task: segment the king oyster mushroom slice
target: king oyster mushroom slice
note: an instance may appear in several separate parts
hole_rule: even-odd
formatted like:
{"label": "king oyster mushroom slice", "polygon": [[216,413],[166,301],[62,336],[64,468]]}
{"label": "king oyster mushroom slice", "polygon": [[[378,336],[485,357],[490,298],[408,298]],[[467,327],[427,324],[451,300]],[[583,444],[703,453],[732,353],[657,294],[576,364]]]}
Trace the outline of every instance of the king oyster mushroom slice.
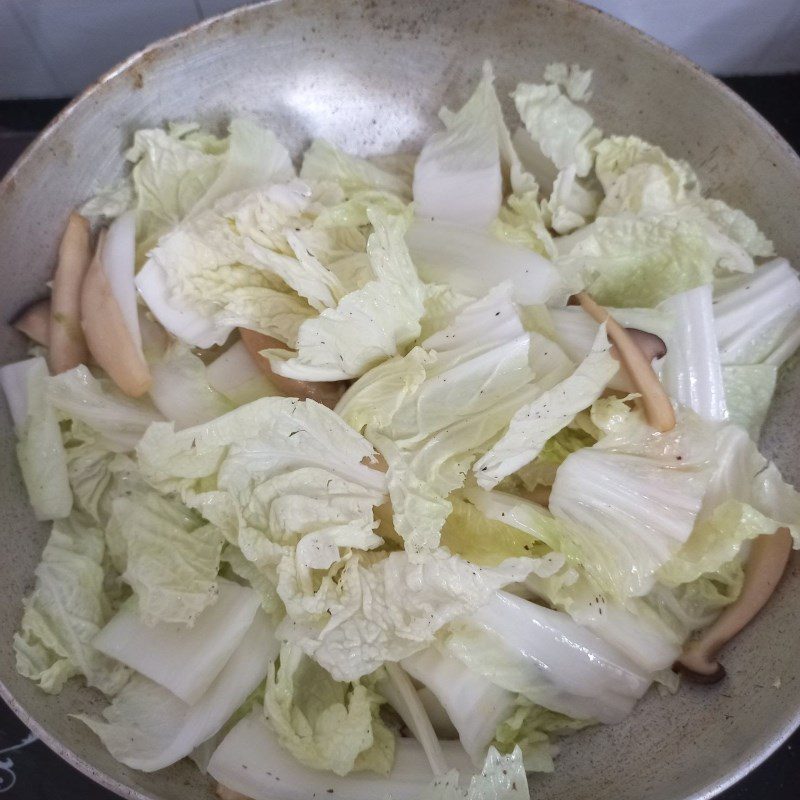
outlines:
{"label": "king oyster mushroom slice", "polygon": [[733,603],[725,608],[718,618],[695,639],[688,643],[675,667],[689,679],[699,683],[715,683],[725,677],[726,671],[716,658],[719,652],[747,625],[751,622],[771,597],[785,571],[792,549],[792,538],[788,529],[782,526],[775,533],[759,536],[754,541],[746,564],[744,581],[740,595]]}
{"label": "king oyster mushroom slice", "polygon": [[134,281],[135,237],[135,220],[132,212],[128,212],[115,220],[107,231],[101,232],[91,264],[84,280],[81,296],[81,323],[91,355],[124,393],[132,397],[140,397],[148,391],[152,382],[151,374],[143,353]]}
{"label": "king oyster mushroom slice", "polygon": [[[575,296],[583,309],[599,324],[605,323],[609,339],[614,346],[622,366],[626,370],[635,389],[641,396],[641,401],[649,424],[659,431],[665,432],[674,428],[676,420],[671,402],[652,367],[650,352],[659,352],[660,348],[648,335],[640,331],[632,334],[630,329],[623,328],[607,311],[583,291]],[[660,342],[662,347],[664,343],[657,337],[652,337]],[[642,349],[647,344],[647,353]]]}
{"label": "king oyster mushroom slice", "polygon": [[89,352],[81,323],[81,307],[82,287],[91,259],[90,241],[91,237],[90,225],[87,219],[76,213],[71,213],[59,247],[58,260],[52,283],[52,297],[50,306],[49,345],[48,361],[51,372],[56,375],[88,361]]}

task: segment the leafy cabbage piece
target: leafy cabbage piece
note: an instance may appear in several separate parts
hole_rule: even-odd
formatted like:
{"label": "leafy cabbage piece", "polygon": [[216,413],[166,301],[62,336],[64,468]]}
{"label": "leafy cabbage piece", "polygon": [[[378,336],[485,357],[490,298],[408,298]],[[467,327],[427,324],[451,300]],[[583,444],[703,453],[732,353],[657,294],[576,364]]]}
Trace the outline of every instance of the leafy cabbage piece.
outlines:
{"label": "leafy cabbage piece", "polygon": [[269,725],[276,733],[283,747],[302,764],[313,770],[327,770],[339,775],[345,775],[353,771],[370,770],[386,776],[390,772],[394,757],[394,735],[381,719],[379,711],[383,698],[361,681],[346,683],[335,681],[328,672],[292,645],[284,644],[281,648],[279,662],[270,666],[265,693],[264,710]]}

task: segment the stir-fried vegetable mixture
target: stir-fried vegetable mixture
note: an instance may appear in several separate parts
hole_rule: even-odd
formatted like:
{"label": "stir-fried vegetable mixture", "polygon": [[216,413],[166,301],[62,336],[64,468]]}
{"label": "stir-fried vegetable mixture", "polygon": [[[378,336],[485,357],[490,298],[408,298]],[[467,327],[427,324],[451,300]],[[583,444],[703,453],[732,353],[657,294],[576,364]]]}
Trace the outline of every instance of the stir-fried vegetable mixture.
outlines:
{"label": "stir-fried vegetable mixture", "polygon": [[488,68],[460,111],[441,110],[441,125],[417,154],[362,159],[322,140],[311,143],[298,172],[276,135],[252,119],[235,119],[221,138],[190,122],[138,131],[126,156],[130,172],[69,217],[48,300],[33,305],[16,324],[35,344],[32,358],[0,369],[18,440],[19,463],[35,514],[53,525],[14,644],[19,672],[52,693],[76,675],[109,698],[102,717],[81,717],[119,761],[139,770],[158,770],[189,755],[231,795],[305,800],[324,790],[349,799],[527,798],[526,771],[552,771],[557,739],[590,725],[622,721],[655,681],[675,690],[678,670],[706,682],[725,675],[716,656],[767,601],[800,537],[800,497],[755,447],[781,365],[800,343],[800,282],[747,215],[703,194],[692,167],[634,136],[606,135],[587,111],[591,73],[555,64],[539,84],[521,83],[512,94],[518,117],[510,134]]}

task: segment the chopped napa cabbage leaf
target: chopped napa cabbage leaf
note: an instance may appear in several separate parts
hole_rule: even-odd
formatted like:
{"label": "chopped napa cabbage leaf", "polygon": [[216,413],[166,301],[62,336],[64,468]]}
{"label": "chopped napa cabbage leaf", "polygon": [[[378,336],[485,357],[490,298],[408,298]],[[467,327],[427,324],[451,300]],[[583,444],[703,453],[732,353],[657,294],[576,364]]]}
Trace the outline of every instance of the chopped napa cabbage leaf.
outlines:
{"label": "chopped napa cabbage leaf", "polygon": [[796,547],[800,547],[800,494],[782,480],[776,467],[760,454],[745,430],[729,424],[717,433],[713,473],[703,503],[703,511],[691,535],[671,561],[659,570],[659,580],[669,585],[691,582],[706,573],[715,572],[738,555],[744,542],[763,534],[772,534],[779,526],[787,527],[794,538]]}
{"label": "chopped napa cabbage leaf", "polygon": [[713,573],[726,563],[734,559],[741,549],[744,543],[761,535],[773,534],[780,525],[777,521],[769,518],[748,504],[728,499],[699,521],[689,539],[670,561],[659,570],[658,577],[660,582],[668,587],[692,582],[707,573]]}
{"label": "chopped napa cabbage leaf", "polygon": [[201,359],[195,355],[182,342],[174,342],[158,360],[150,364],[152,383],[149,393],[153,403],[165,418],[175,422],[178,429],[208,422],[232,409],[234,405],[222,395],[210,386],[207,370]]}
{"label": "chopped napa cabbage leaf", "polygon": [[452,323],[459,311],[472,302],[473,298],[468,295],[458,292],[445,285],[429,284],[427,296],[425,300],[425,312],[420,322],[421,327],[420,340],[425,340],[440,330],[447,327]]}
{"label": "chopped napa cabbage leaf", "polygon": [[501,204],[505,177],[513,191],[537,191],[535,179],[524,171],[510,137],[494,87],[494,75],[490,63],[485,61],[482,77],[472,96],[457,113],[444,108],[439,112],[446,129],[432,135],[425,144],[415,165],[414,180],[414,198],[416,214],[423,219],[483,228],[497,217]]}
{"label": "chopped napa cabbage leaf", "polygon": [[18,439],[16,450],[21,472],[31,506],[38,520],[62,519],[69,516],[73,506],[73,498],[68,475],[68,465],[57,414],[48,396],[48,368],[44,358],[38,357],[6,366],[0,372],[0,379],[15,426]]}
{"label": "chopped napa cabbage leaf", "polygon": [[133,183],[130,178],[126,176],[110,184],[100,187],[96,192],[80,209],[80,214],[94,223],[104,220],[113,220],[120,216],[132,207],[135,199]]}
{"label": "chopped napa cabbage leaf", "polygon": [[722,367],[723,382],[730,423],[746,429],[753,440],[757,441],[776,388],[779,367],[768,363],[751,365],[732,365]]}
{"label": "chopped napa cabbage leaf", "polygon": [[652,587],[654,573],[672,557],[691,534],[709,484],[714,456],[713,428],[707,428],[692,412],[684,411],[673,431],[660,435],[644,423],[640,412],[630,414],[623,423],[592,447],[579,450],[567,457],[558,470],[550,498],[550,509],[554,516],[566,523],[562,531],[586,568],[601,587],[618,597],[646,594]]}
{"label": "chopped napa cabbage leaf", "polygon": [[592,69],[586,70],[582,69],[578,64],[567,65],[560,62],[547,64],[544,73],[544,78],[547,83],[561,86],[570,99],[576,102],[587,102],[593,97],[590,89],[593,73]]}
{"label": "chopped napa cabbage leaf", "polygon": [[596,301],[604,305],[624,307],[652,307],[673,294],[713,282],[715,257],[705,232],[699,222],[674,215],[636,216],[626,212],[611,216],[599,216],[595,221],[573,233],[556,239],[558,254],[555,265],[574,280],[583,279],[588,291]]}
{"label": "chopped napa cabbage leaf", "polygon": [[697,195],[698,179],[688,162],[670,159],[661,148],[650,144],[635,136],[609,136],[596,145],[595,173],[603,189],[605,196],[599,213],[604,215],[622,211],[641,212],[645,211],[654,212],[671,210],[678,203],[689,200]]}
{"label": "chopped napa cabbage leaf", "polygon": [[508,717],[516,700],[512,693],[494,684],[484,676],[470,670],[454,657],[432,646],[403,659],[402,666],[412,677],[430,690],[442,705],[458,733],[460,742],[476,766],[480,766],[494,737],[497,726]]}
{"label": "chopped napa cabbage leaf", "polygon": [[730,207],[721,200],[705,198],[700,201],[699,206],[702,211],[724,235],[744,249],[750,256],[761,257],[768,257],[774,255],[774,248],[772,243],[758,228],[755,222],[741,211]]}
{"label": "chopped napa cabbage leaf", "polygon": [[204,523],[197,513],[186,508],[180,501],[164,497],[152,491],[132,491],[113,499],[109,526],[113,527],[123,549],[125,566],[122,578],[131,586],[138,600],[138,611],[144,622],[151,625],[160,622],[192,624],[203,610],[217,600],[218,590],[217,577],[223,540],[219,531],[213,526]]}
{"label": "chopped napa cabbage leaf", "polygon": [[554,182],[552,192],[548,200],[543,203],[544,218],[555,232],[559,234],[569,233],[586,224],[597,212],[599,199],[596,191],[587,188],[578,182],[576,175],[576,166],[571,164],[559,172]]}
{"label": "chopped napa cabbage leaf", "polygon": [[454,494],[449,499],[453,509],[445,521],[441,534],[441,545],[445,547],[452,553],[480,566],[496,566],[506,559],[528,556],[552,560],[556,570],[563,560],[557,553],[547,553],[545,547],[534,538],[521,530],[486,517],[473,505]]}
{"label": "chopped napa cabbage leaf", "polygon": [[526,581],[527,588],[553,608],[568,613],[573,620],[616,648],[646,673],[656,675],[670,668],[678,656],[687,632],[676,631],[674,625],[664,619],[648,604],[648,598],[629,598],[623,601],[616,600],[604,593],[579,565],[569,565],[547,578],[532,574]]}
{"label": "chopped napa cabbage leaf", "polygon": [[547,441],[567,425],[579,412],[588,407],[601,395],[610,380],[618,371],[619,363],[610,353],[610,346],[603,323],[599,329],[590,353],[567,378],[542,393],[531,402],[519,408],[513,416],[505,433],[472,467],[478,483],[484,489],[493,488],[499,481],[528,464],[538,456]]}
{"label": "chopped napa cabbage leaf", "polygon": [[193,704],[204,695],[244,639],[253,624],[259,605],[259,598],[254,590],[220,579],[217,601],[199,614],[193,626],[177,622],[162,622],[147,625],[143,620],[135,597],[128,601],[96,636],[93,643],[99,651],[125,664],[166,689],[186,703]]}
{"label": "chopped napa cabbage leaf", "polygon": [[87,516],[77,512],[55,523],[36,570],[36,582],[33,592],[24,602],[24,611],[20,631],[14,638],[17,670],[49,693],[58,693],[70,676],[83,675],[88,684],[110,695],[116,694],[128,679],[130,671],[93,647],[93,639],[112,614],[111,603],[104,590],[104,569],[105,545],[103,534]]}
{"label": "chopped napa cabbage leaf", "polygon": [[82,714],[76,716],[98,736],[115,759],[132,768],[150,772],[169,766],[192,752],[196,747],[216,734],[235,713],[266,676],[270,661],[277,655],[278,645],[265,614],[258,611],[241,642],[205,693],[192,704],[188,704],[162,686],[141,675],[135,675],[103,712],[103,720]]}
{"label": "chopped napa cabbage leaf", "polygon": [[579,449],[593,445],[597,441],[595,437],[578,427],[566,426],[546,441],[536,458],[517,472],[517,476],[527,490],[532,491],[538,486],[552,486],[556,475],[557,469],[569,454]]}
{"label": "chopped napa cabbage leaf", "polygon": [[[491,289],[508,280],[513,287],[515,301],[524,304],[543,304],[549,301],[563,302],[570,293],[558,272],[549,261],[524,243],[503,241],[488,231],[472,228],[461,228],[445,222],[415,219],[410,226],[407,237],[410,254],[422,278],[427,282],[445,285],[458,292],[474,297],[482,297]],[[492,270],[486,269],[486,264],[492,264]]]}
{"label": "chopped napa cabbage leaf", "polygon": [[311,401],[274,397],[257,400],[205,425],[176,432],[166,422],[151,428],[138,447],[139,462],[144,476],[162,491],[179,491],[187,505],[198,510],[275,585],[278,567],[284,560],[290,565],[303,593],[312,592],[313,570],[326,570],[339,560],[343,550],[377,548],[383,541],[374,531],[373,507],[384,501],[387,476],[366,464],[375,457],[371,444],[329,409]]}
{"label": "chopped napa cabbage leaf", "polygon": [[61,418],[71,420],[95,431],[103,445],[110,451],[125,452],[133,450],[150,425],[164,419],[147,400],[135,400],[123,395],[106,379],[96,379],[85,366],[81,365],[69,371],[50,378],[47,383],[47,397]]}
{"label": "chopped napa cabbage leaf", "polygon": [[304,155],[300,175],[304,181],[336,183],[349,197],[361,191],[379,191],[394,194],[406,200],[411,198],[411,183],[405,170],[385,168],[371,161],[348,154],[324,140],[314,140]]}
{"label": "chopped napa cabbage leaf", "polygon": [[[510,297],[510,286],[504,285],[461,310],[451,325],[435,334],[401,360],[385,364],[377,378],[368,374],[348,391],[338,408],[348,422],[368,420],[363,432],[382,454],[389,466],[387,475],[396,528],[410,553],[428,552],[437,546],[442,525],[452,508],[446,497],[463,484],[468,469],[481,450],[506,426],[516,410],[537,393],[531,387],[532,374],[528,355],[530,335],[525,333]],[[370,420],[368,404],[376,404]],[[398,398],[396,390],[402,387],[405,393]],[[367,397],[358,399],[363,387]]]}
{"label": "chopped napa cabbage leaf", "polygon": [[272,133],[251,120],[235,119],[229,124],[229,137],[222,140],[201,131],[197,125],[173,126],[168,132],[161,129],[146,129],[135,132],[133,145],[126,154],[127,160],[134,164],[131,174],[136,198],[136,226],[140,257],[145,255],[161,236],[191,214],[208,207],[221,197],[234,191],[241,191],[291,179],[295,174],[288,153]]}
{"label": "chopped napa cabbage leaf", "polygon": [[473,670],[509,692],[522,695],[531,702],[573,718],[615,723],[626,717],[651,683],[651,677],[616,649],[587,629],[579,625],[567,614],[547,608],[503,592],[498,592],[488,603],[450,628],[443,639],[445,650]]}
{"label": "chopped napa cabbage leaf", "polygon": [[785,259],[776,259],[756,269],[753,274],[722,279],[717,282],[714,293],[714,322],[723,366],[767,363],[778,367],[800,346],[800,281],[796,272]]}
{"label": "chopped napa cabbage leaf", "polygon": [[498,139],[498,117],[502,125],[502,118],[493,85],[493,76],[490,69],[484,75],[473,95],[458,113],[448,113],[445,118],[446,130],[434,133],[423,146],[415,166],[413,190],[416,214],[426,220],[455,223],[467,226],[484,227],[496,217],[502,201],[502,180]]}
{"label": "chopped napa cabbage leaf", "polygon": [[550,260],[556,256],[556,247],[551,234],[548,230],[541,204],[538,199],[538,191],[529,191],[509,195],[495,220],[489,228],[496,238],[509,244],[523,247],[533,251]]}
{"label": "chopped napa cabbage leaf", "polygon": [[353,771],[369,770],[384,775],[390,772],[394,757],[394,735],[381,719],[379,711],[383,698],[361,681],[346,683],[336,681],[318,664],[292,645],[284,644],[281,648],[279,662],[270,666],[264,701],[264,710],[269,726],[274,730],[283,746],[297,761],[313,770],[328,770],[338,775],[345,775]]}
{"label": "chopped napa cabbage leaf", "polygon": [[245,582],[259,594],[261,605],[265,612],[270,615],[283,612],[277,593],[277,588],[275,583],[267,572],[260,570],[257,564],[247,559],[238,547],[228,544],[223,549],[221,558],[232,576]]}
{"label": "chopped napa cabbage leaf", "polygon": [[223,786],[255,800],[270,800],[278,795],[288,800],[307,800],[315,795],[331,794],[353,800],[372,800],[389,794],[395,800],[528,800],[528,785],[520,751],[515,750],[511,756],[502,756],[492,749],[488,753],[482,771],[474,777],[472,763],[457,742],[442,742],[446,759],[454,768],[447,776],[431,781],[425,752],[415,739],[399,738],[396,743],[395,764],[387,777],[368,772],[352,773],[344,777],[312,770],[292,759],[288,759],[274,732],[260,715],[254,713],[237,724],[214,753],[208,766],[208,773]]}
{"label": "chopped napa cabbage leaf", "polygon": [[193,216],[161,238],[136,278],[137,287],[155,316],[170,333],[190,345],[204,347],[223,343],[235,326],[246,327],[294,344],[300,323],[314,312],[306,300],[291,290],[285,279],[291,271],[295,287],[311,280],[304,262],[294,256],[287,234],[309,226],[317,207],[310,188],[297,180],[286,184],[276,184],[262,191],[234,194],[220,200],[213,206]]}
{"label": "chopped napa cabbage leaf", "polygon": [[667,299],[660,306],[672,315],[675,322],[663,366],[661,378],[665,389],[671,398],[707,420],[724,420],[729,416],[726,399],[720,355],[714,323],[714,311],[711,285],[700,286]]}
{"label": "chopped napa cabbage leaf", "polygon": [[722,565],[718,571],[706,574],[691,582],[672,587],[657,583],[651,593],[641,601],[655,614],[662,623],[670,628],[678,641],[684,641],[694,632],[702,629],[710,625],[724,608],[736,600],[741,591],[744,579],[743,559],[738,557]]}
{"label": "chopped napa cabbage leaf", "polygon": [[715,266],[726,271],[753,272],[754,266],[753,257],[772,255],[772,245],[744,213],[729,207],[722,201],[701,198],[698,178],[687,163],[669,158],[662,149],[634,137],[611,136],[597,145],[596,174],[605,192],[605,197],[598,210],[598,216],[632,213],[644,216],[674,215],[697,223],[705,233]]}
{"label": "chopped napa cabbage leaf", "polygon": [[511,714],[497,726],[492,744],[500,753],[510,753],[518,746],[522,752],[525,769],[529,772],[550,772],[554,770],[553,757],[558,753],[558,746],[553,742],[560,737],[593,725],[591,721],[572,718],[531,703],[523,697],[518,697]]}
{"label": "chopped napa cabbage leaf", "polygon": [[520,83],[512,94],[519,115],[529,135],[539,146],[543,154],[553,162],[560,171],[572,164],[578,177],[584,177],[591,171],[594,160],[594,147],[600,141],[602,134],[587,111],[574,103],[567,94],[563,93],[560,84],[560,75],[554,75],[551,70],[550,78],[557,81],[544,84],[532,84]]}
{"label": "chopped napa cabbage leaf", "polygon": [[326,381],[356,378],[382,361],[403,352],[419,335],[427,289],[418,277],[404,240],[406,221],[403,216],[390,217],[378,211],[370,211],[369,218],[374,230],[369,239],[367,249],[374,278],[361,288],[344,296],[336,307],[323,310],[319,316],[302,322],[297,335],[297,354],[293,356],[285,351],[268,351],[274,373],[299,380]]}
{"label": "chopped napa cabbage leaf", "polygon": [[404,551],[391,553],[379,560],[356,555],[347,561],[336,582],[326,579],[312,597],[303,593],[293,573],[293,562],[283,561],[279,591],[289,614],[278,629],[279,636],[296,644],[338,680],[354,680],[373,671],[386,661],[397,661],[419,651],[432,642],[437,631],[449,622],[484,605],[498,588],[522,579],[533,571],[552,572],[552,563],[548,560],[525,558],[507,559],[495,567],[479,567],[441,549],[413,559]]}

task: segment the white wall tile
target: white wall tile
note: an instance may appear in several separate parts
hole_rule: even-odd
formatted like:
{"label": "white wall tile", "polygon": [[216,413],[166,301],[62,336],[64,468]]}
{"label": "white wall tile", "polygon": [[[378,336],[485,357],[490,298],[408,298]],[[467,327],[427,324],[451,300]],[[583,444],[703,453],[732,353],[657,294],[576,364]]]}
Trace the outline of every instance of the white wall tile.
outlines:
{"label": "white wall tile", "polygon": [[61,85],[62,94],[72,95],[77,93],[108,69],[132,53],[157,39],[197,22],[200,17],[195,0],[1,0],[14,4],[30,34],[34,36],[40,52]]}
{"label": "white wall tile", "polygon": [[59,88],[53,76],[36,50],[35,43],[28,34],[23,25],[23,20],[16,14],[16,8],[4,0],[0,0],[0,98],[38,97],[56,96],[60,94]]}

